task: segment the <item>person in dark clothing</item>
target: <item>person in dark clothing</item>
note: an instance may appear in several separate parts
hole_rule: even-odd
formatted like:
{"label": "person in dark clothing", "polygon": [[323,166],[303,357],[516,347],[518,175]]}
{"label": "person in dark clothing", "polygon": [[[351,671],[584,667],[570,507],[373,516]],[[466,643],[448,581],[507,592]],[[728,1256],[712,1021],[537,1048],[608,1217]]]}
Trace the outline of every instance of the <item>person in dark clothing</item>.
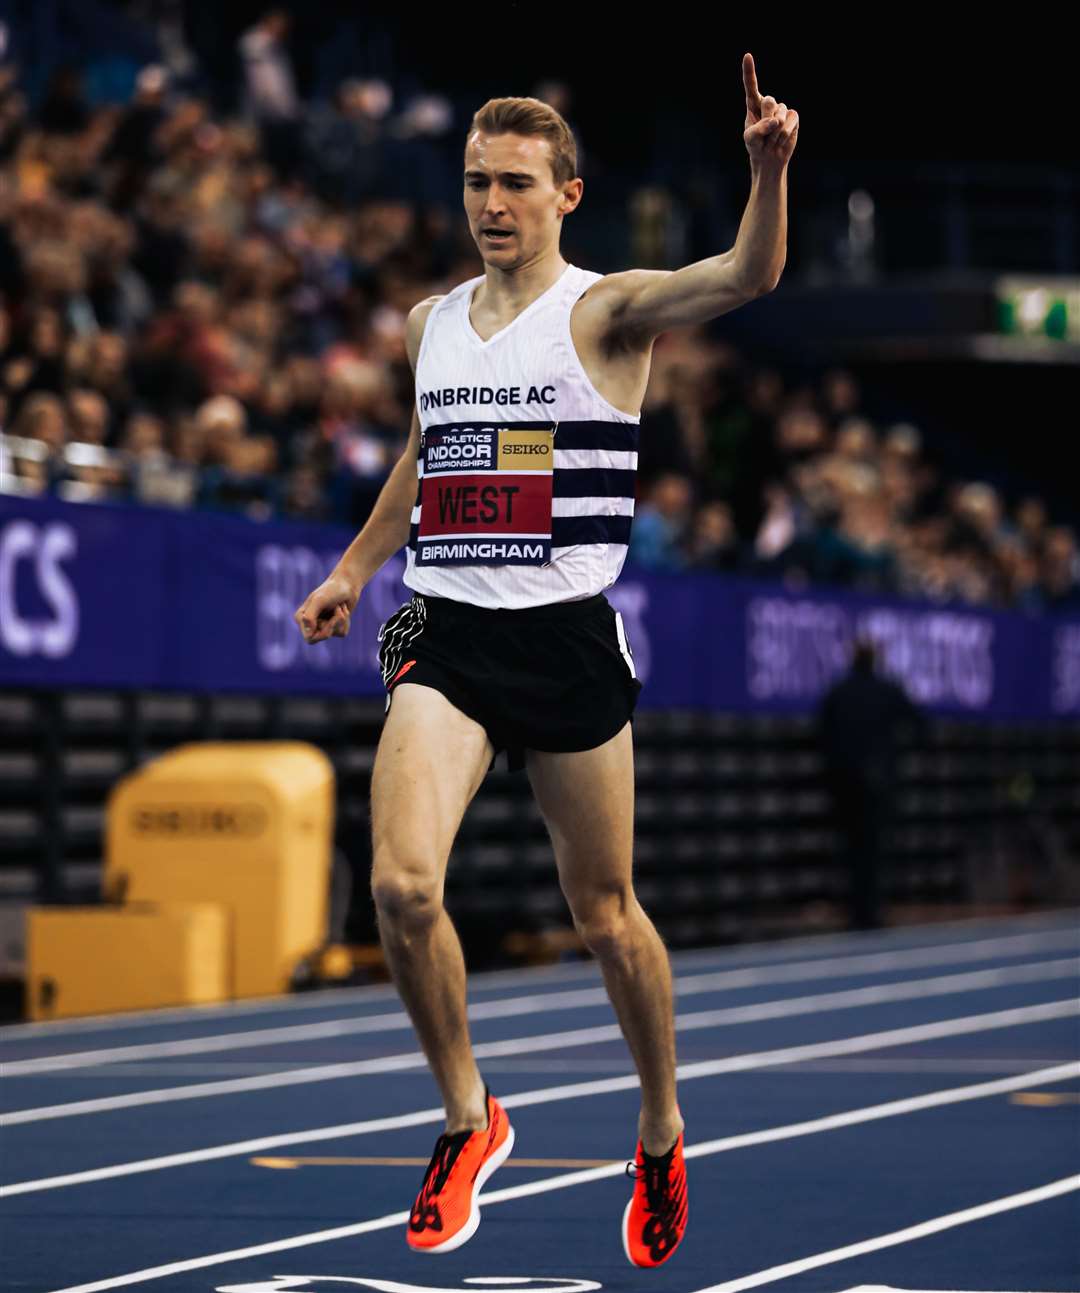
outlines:
{"label": "person in dark clothing", "polygon": [[852,929],[874,929],[882,925],[880,902],[882,839],[891,815],[896,776],[896,738],[905,725],[924,732],[926,719],[898,684],[875,675],[875,646],[867,640],[856,644],[850,671],[827,691],[818,714],[818,737],[825,761],[826,778],[832,801],[839,855],[848,874]]}

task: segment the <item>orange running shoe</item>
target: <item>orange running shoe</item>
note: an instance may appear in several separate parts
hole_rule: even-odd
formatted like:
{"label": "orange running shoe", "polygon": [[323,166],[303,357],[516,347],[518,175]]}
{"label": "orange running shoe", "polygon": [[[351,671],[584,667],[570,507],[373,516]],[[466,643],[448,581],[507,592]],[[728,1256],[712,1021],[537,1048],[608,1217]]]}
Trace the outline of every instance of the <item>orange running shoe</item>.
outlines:
{"label": "orange running shoe", "polygon": [[669,1258],[684,1236],[687,1222],[687,1189],[682,1132],[666,1155],[656,1157],[646,1154],[639,1138],[635,1163],[627,1163],[627,1173],[635,1182],[633,1195],[624,1212],[622,1228],[623,1247],[629,1262],[638,1267],[657,1267]]}
{"label": "orange running shoe", "polygon": [[489,1177],[508,1158],[516,1138],[504,1109],[485,1086],[485,1095],[488,1112],[488,1126],[483,1130],[441,1135],[438,1139],[420,1191],[413,1206],[407,1231],[407,1242],[414,1251],[426,1253],[445,1253],[460,1247],[475,1233],[481,1219],[477,1198]]}

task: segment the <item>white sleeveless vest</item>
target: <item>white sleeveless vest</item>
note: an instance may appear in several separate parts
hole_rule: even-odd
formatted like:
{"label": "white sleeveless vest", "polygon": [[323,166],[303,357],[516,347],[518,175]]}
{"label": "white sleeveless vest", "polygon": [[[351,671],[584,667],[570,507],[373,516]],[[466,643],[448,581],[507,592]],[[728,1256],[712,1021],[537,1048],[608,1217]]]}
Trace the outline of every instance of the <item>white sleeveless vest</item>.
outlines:
{"label": "white sleeveless vest", "polygon": [[416,592],[496,609],[516,609],[587,598],[613,585],[625,560],[633,513],[640,419],[612,407],[591,385],[573,345],[569,320],[574,303],[601,275],[568,266],[556,283],[488,341],[481,340],[468,319],[472,297],[483,276],[461,284],[431,308],[416,367],[416,397],[421,429],[417,492],[408,544],[405,584]]}

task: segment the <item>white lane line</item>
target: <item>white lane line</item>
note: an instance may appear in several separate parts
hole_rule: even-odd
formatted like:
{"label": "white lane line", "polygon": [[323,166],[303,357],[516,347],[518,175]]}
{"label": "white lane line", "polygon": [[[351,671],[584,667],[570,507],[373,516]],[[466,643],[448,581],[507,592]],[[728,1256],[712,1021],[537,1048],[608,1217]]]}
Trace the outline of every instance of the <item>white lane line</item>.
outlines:
{"label": "white lane line", "polygon": [[773,1142],[943,1106],[1020,1090],[1028,1083],[1036,1079],[1041,1083],[1068,1081],[1080,1077],[1080,1062],[1071,1062],[1067,1064],[1001,1079],[909,1097],[775,1128],[702,1142],[684,1152],[686,1157],[695,1157],[760,1144]]}
{"label": "white lane line", "polygon": [[[115,1046],[7,1062],[0,1071],[7,1077],[149,1058],[198,1054],[298,1042],[361,1033],[378,1033],[412,1028],[406,1013],[398,1011],[368,1017],[330,1020],[314,1024],[286,1026],[119,1047]],[[676,997],[768,984],[889,971],[929,964],[984,959],[970,943],[940,954],[922,949],[911,952],[876,954],[835,959],[830,961],[699,974],[674,981]],[[469,1018],[477,1021],[554,1010],[608,1005],[608,998],[603,987],[513,997],[500,1001],[475,1003],[469,1010]],[[1025,936],[1010,941],[1009,953],[1016,956],[1027,950],[1047,950],[1047,939]],[[1071,934],[1058,941],[1070,946],[1078,940]]]}
{"label": "white lane line", "polygon": [[[894,1059],[868,1059],[837,1061],[815,1061],[792,1067],[787,1072],[852,1073],[922,1073],[960,1075],[974,1073],[1001,1075],[1030,1068],[1033,1064],[1067,1063],[1067,1057],[1026,1055],[1021,1059],[938,1059],[922,1060]],[[284,1071],[291,1066],[279,1064],[262,1064],[226,1061],[197,1063],[153,1063],[110,1066],[106,1069],[85,1069],[78,1072],[47,1075],[65,1080],[71,1077],[94,1079],[113,1075],[136,1078],[218,1078]],[[522,1060],[489,1058],[484,1063],[484,1074],[593,1074],[625,1073],[636,1071],[632,1059],[577,1059],[536,1057]],[[428,1080],[428,1075],[404,1071],[404,1075]]]}
{"label": "white lane line", "polygon": [[[411,1021],[403,1010],[383,1014],[221,1034],[124,1046],[114,1046],[6,1062],[0,1066],[0,1075],[7,1078],[58,1070],[153,1058],[210,1053],[301,1042],[340,1036],[411,1030]],[[974,948],[979,944],[966,944],[943,953],[919,949],[910,952],[875,954],[834,959],[830,961],[699,974],[675,979],[674,991],[677,998],[762,985],[887,972],[932,964],[984,959]],[[606,990],[601,987],[535,994],[473,1004],[468,1011],[469,1019],[479,1021],[559,1010],[609,1005]],[[1011,941],[1010,955],[1030,950],[1048,951],[1048,939],[1025,936]],[[1024,967],[999,967],[980,973],[1022,973]],[[1071,947],[1078,939],[1072,933],[1058,941]],[[987,987],[1007,980],[987,980]],[[1016,976],[1011,982],[1031,981]]]}
{"label": "white lane line", "polygon": [[[1003,1084],[995,1082],[934,1093],[910,1100],[902,1100],[801,1123],[695,1144],[686,1149],[686,1158],[696,1158],[747,1147],[756,1144],[820,1133],[841,1127],[893,1116],[932,1106],[979,1098],[998,1093]],[[105,1290],[231,1261],[308,1246],[402,1225],[407,1221],[408,1212],[402,1211],[368,1221],[248,1247],[167,1264],[103,1280],[55,1291],[55,1293],[101,1293]],[[484,1193],[479,1201],[487,1206],[623,1175],[624,1164],[619,1162],[602,1167],[587,1169]],[[723,1290],[752,1287],[751,1283],[718,1286],[707,1293],[719,1293]],[[1002,1199],[980,1207],[1004,1211]],[[931,1222],[895,1234],[908,1236],[911,1231],[923,1231],[923,1227],[936,1225]],[[1024,1196],[1016,1195],[1011,1198],[1035,1202],[1039,1200],[1027,1197],[1040,1191],[1028,1191]],[[1061,1181],[1040,1189],[1053,1192]],[[817,1258],[803,1260],[825,1264],[821,1255]],[[895,1243],[906,1242],[893,1236],[885,1236]],[[835,1250],[846,1255],[856,1255],[855,1251]],[[955,1213],[953,1217],[976,1218],[965,1214]],[[883,1242],[873,1240],[868,1243],[886,1246]],[[1073,1071],[1080,1066],[1064,1066]],[[1040,1076],[1038,1080],[1045,1082],[1048,1078]],[[980,1211],[970,1208],[967,1213]]]}
{"label": "white lane line", "polygon": [[[324,1021],[316,1024],[289,1026],[68,1053],[6,1062],[0,1068],[0,1076],[9,1077],[143,1059],[210,1053],[315,1040],[338,1036],[411,1030],[411,1021],[403,1010],[371,1016]],[[508,998],[500,1001],[475,1003],[468,1010],[470,1020],[480,1021],[560,1010],[609,1005],[605,989],[601,987]],[[754,969],[703,974],[675,981],[675,996],[680,997],[775,983],[807,981],[807,965],[792,965],[762,972]],[[890,954],[848,958],[828,963],[827,970],[812,977],[826,978],[896,970],[941,960],[920,950],[913,954]],[[1022,976],[1034,967],[1001,967],[978,972],[985,975],[1006,974],[1015,976],[1009,979],[972,980],[972,986],[994,986],[1001,982],[1031,982]],[[1068,961],[1035,964],[1065,966]],[[1045,951],[1045,940],[1023,940],[1041,945]],[[957,990],[967,990],[957,979]]]}
{"label": "white lane line", "polygon": [[[734,1072],[781,1066],[818,1058],[882,1049],[946,1037],[1012,1027],[1080,1013],[1080,1005],[1072,1000],[833,1040],[682,1065],[676,1069],[679,1082]],[[402,1115],[277,1134],[17,1183],[0,1188],[0,1197],[30,1193],[280,1149],[284,1147],[338,1139],[440,1122],[446,1117],[443,1108],[437,1107]],[[639,1084],[637,1074],[536,1089],[499,1098],[506,1108],[524,1107],[635,1089]],[[1017,1075],[1027,1082],[1031,1075]]]}
{"label": "white lane line", "polygon": [[[1080,908],[1016,917],[942,922],[927,926],[908,926],[890,930],[815,934],[785,940],[781,946],[676,951],[669,954],[676,973],[751,958],[750,969],[785,966],[801,957],[810,957],[801,965],[808,970],[832,964],[837,958],[814,958],[835,949],[912,941],[910,947],[865,954],[871,959],[913,956],[920,958],[903,964],[943,964],[1048,950],[1053,946],[1072,946],[1080,936]],[[285,997],[268,997],[211,1005],[165,1008],[0,1026],[0,1042],[33,1041],[92,1031],[169,1027],[179,1022],[201,1023],[219,1018],[238,1019],[247,1014],[292,1013],[325,1008],[399,1002],[392,985],[370,985],[351,989],[336,988]],[[549,985],[557,986],[578,979],[599,979],[599,967],[592,961],[575,964],[483,972],[469,976],[470,993]],[[949,937],[985,930],[1050,926],[1041,932],[968,939],[956,944],[934,944],[928,936]],[[1061,924],[1074,914],[1077,924]],[[968,947],[981,949],[978,953],[964,953]],[[812,972],[802,978],[820,977]]]}
{"label": "white lane line", "polygon": [[[689,1031],[750,1023],[987,989],[1003,985],[1036,982],[1077,975],[1080,961],[1063,960],[896,983],[797,998],[786,998],[744,1006],[676,1015],[675,1031]],[[285,1069],[272,1073],[205,1083],[196,1083],[13,1111],[0,1116],[0,1127],[63,1117],[80,1116],[182,1100],[212,1097],[407,1069],[426,1063],[422,1052],[413,1051],[390,1056],[302,1068]],[[556,1050],[621,1040],[622,1034],[617,1023],[477,1044],[472,1048],[479,1059],[543,1050]]]}
{"label": "white lane line", "polygon": [[896,1231],[760,1271],[754,1274],[710,1286],[695,1293],[740,1293],[796,1274],[911,1241],[955,1227],[1030,1205],[1080,1189],[1080,1175],[1063,1178],[1049,1184],[945,1215]]}

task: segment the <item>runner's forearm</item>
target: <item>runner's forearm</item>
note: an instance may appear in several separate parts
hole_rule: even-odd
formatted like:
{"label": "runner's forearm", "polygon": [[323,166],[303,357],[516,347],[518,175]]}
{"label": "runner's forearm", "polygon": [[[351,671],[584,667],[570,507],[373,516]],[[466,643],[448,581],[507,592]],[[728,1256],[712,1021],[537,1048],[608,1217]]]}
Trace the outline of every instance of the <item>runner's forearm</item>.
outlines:
{"label": "runner's forearm", "polygon": [[410,449],[406,449],[384,484],[368,520],[338,562],[337,573],[343,574],[361,588],[369,581],[383,564],[407,543],[413,506],[416,498],[417,474],[416,459]]}
{"label": "runner's forearm", "polygon": [[735,262],[744,281],[752,288],[772,290],[778,283],[786,262],[787,224],[787,181],[786,168],[753,167],[750,197],[741,222],[734,248]]}

